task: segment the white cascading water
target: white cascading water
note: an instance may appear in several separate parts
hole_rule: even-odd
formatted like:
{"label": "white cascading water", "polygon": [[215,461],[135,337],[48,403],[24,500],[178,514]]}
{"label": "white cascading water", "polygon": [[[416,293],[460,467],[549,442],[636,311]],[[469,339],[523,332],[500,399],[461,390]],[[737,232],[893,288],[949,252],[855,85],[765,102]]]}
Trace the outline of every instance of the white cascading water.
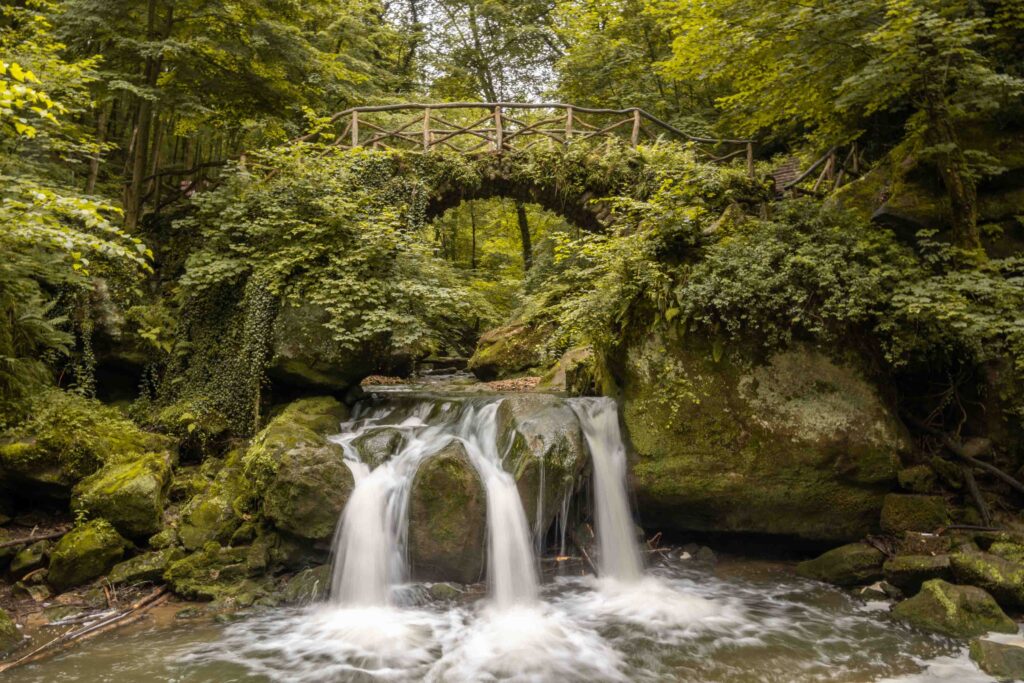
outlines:
{"label": "white cascading water", "polygon": [[621,581],[637,581],[643,577],[643,565],[637,541],[627,493],[627,460],[618,420],[617,404],[609,398],[582,398],[569,401],[580,420],[593,465],[595,498],[595,513],[599,556],[599,567],[601,574]]}
{"label": "white cascading water", "polygon": [[[438,403],[426,400],[415,405],[409,416],[396,424],[387,422],[396,412],[396,408],[379,408],[363,419],[356,418],[342,426],[343,433],[334,439],[343,447],[356,484],[336,531],[333,548],[335,558],[332,576],[332,602],[356,606],[383,606],[394,602],[393,589],[408,579],[405,552],[408,524],[408,503],[412,481],[420,462],[455,439],[462,442],[485,487],[487,504],[489,585],[494,604],[503,607],[534,602],[538,592],[537,563],[526,518],[513,477],[502,469],[497,448],[496,414],[500,399],[466,404],[461,411],[443,408],[430,425],[426,421]],[[402,448],[391,458],[371,471],[368,463],[361,462],[352,442],[363,434],[383,426],[396,428],[405,436]]]}

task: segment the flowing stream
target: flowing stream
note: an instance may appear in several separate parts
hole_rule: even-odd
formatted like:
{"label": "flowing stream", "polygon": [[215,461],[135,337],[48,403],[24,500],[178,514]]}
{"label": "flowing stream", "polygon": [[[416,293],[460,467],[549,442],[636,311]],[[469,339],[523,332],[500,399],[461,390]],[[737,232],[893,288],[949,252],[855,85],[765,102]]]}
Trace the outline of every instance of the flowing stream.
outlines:
{"label": "flowing stream", "polygon": [[[596,525],[597,577],[581,561],[561,563],[548,558],[542,582],[538,543],[498,442],[499,395],[446,393],[416,394],[399,388],[380,392],[376,399],[361,404],[333,439],[342,446],[356,484],[334,534],[330,601],[299,608],[279,608],[253,612],[229,624],[181,622],[172,616],[99,638],[56,658],[11,672],[8,681],[21,682],[174,680],[183,683],[223,681],[530,681],[677,681],[737,683],[811,681],[862,682],[990,681],[971,664],[961,643],[918,633],[888,618],[888,604],[864,602],[841,590],[794,578],[789,564],[723,558],[716,564],[699,564],[677,549],[654,554],[646,570],[629,499],[627,457],[615,401],[600,398],[566,399],[578,421],[592,466],[593,510],[583,511]],[[457,440],[463,446],[486,494],[486,593],[467,587],[437,594],[431,585],[411,582],[408,552],[410,499],[416,472],[426,459]],[[399,434],[391,453],[374,458],[360,453],[359,440],[386,430]],[[564,495],[554,544],[564,554],[571,499]]]}

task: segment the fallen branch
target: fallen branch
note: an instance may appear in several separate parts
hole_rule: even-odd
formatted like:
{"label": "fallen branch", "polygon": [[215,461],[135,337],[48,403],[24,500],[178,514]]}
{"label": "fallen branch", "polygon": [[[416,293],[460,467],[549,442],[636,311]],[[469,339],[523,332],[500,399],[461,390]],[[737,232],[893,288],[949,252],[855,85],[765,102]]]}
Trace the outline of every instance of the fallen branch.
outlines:
{"label": "fallen branch", "polygon": [[62,537],[67,533],[67,529],[62,531],[54,532],[35,536],[31,536],[19,539],[7,541],[0,543],[0,549],[4,548],[33,543],[42,540],[49,540]]}
{"label": "fallen branch", "polygon": [[134,603],[126,610],[78,630],[67,633],[45,644],[16,660],[0,665],[0,673],[27,664],[44,659],[75,644],[109,631],[135,622],[144,617],[146,611],[161,604],[171,597],[166,587],[161,587]]}
{"label": "fallen branch", "polygon": [[586,550],[580,545],[580,550],[584,558],[587,562],[593,571],[595,575],[599,575],[598,569],[595,564],[590,557]]}
{"label": "fallen branch", "polygon": [[961,466],[964,479],[968,490],[982,519],[984,526],[991,526],[991,515],[982,495],[970,466],[966,465]]}

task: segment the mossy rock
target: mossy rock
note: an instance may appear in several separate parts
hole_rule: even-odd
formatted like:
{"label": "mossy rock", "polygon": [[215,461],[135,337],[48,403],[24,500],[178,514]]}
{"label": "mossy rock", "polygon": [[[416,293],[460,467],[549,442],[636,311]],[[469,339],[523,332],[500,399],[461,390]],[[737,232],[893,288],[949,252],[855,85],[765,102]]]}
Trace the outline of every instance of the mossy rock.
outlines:
{"label": "mossy rock", "polygon": [[879,550],[866,543],[851,543],[828,551],[815,559],[802,562],[796,567],[797,574],[803,577],[817,580],[841,586],[851,586],[869,583],[882,577],[882,566],[886,556]]}
{"label": "mossy rock", "polygon": [[12,650],[22,641],[22,635],[15,623],[4,609],[0,608],[0,655]]}
{"label": "mossy rock", "polygon": [[881,527],[886,532],[899,535],[906,531],[933,532],[949,523],[949,516],[945,501],[942,497],[916,494],[888,494],[885,498],[881,513]]}
{"label": "mossy rock", "polygon": [[243,487],[243,458],[246,452],[242,449],[236,449],[229,452],[223,460],[212,459],[204,463],[202,470],[207,482],[202,492],[191,499],[182,507],[178,533],[181,544],[189,551],[197,550],[209,542],[227,543],[242,523],[242,516],[235,511],[234,503],[241,495]]}
{"label": "mossy rock", "polygon": [[319,396],[299,399],[288,404],[279,412],[275,414],[273,419],[299,424],[321,435],[328,435],[337,434],[341,423],[349,418],[349,410],[345,405],[332,396]]}
{"label": "mossy rock", "polygon": [[322,565],[317,567],[305,569],[288,580],[281,593],[282,601],[286,604],[303,605],[321,601],[327,598],[331,585],[331,565]]}
{"label": "mossy rock", "polygon": [[587,461],[587,455],[579,419],[565,400],[555,396],[542,394],[528,394],[507,397],[501,401],[496,414],[498,451],[502,454],[506,469],[512,473],[535,538],[544,538],[556,515],[566,492],[575,490],[577,481]]}
{"label": "mossy rock", "polygon": [[12,559],[8,570],[12,579],[18,580],[33,571],[45,566],[52,546],[50,541],[43,540],[21,549]]}
{"label": "mossy rock", "polygon": [[112,585],[133,585],[160,581],[169,564],[182,558],[184,553],[180,548],[172,547],[141,554],[115,565],[110,571],[107,578]]}
{"label": "mossy rock", "polygon": [[932,468],[926,465],[917,465],[900,470],[898,474],[898,481],[901,488],[909,492],[925,494],[935,493],[937,485],[937,478],[935,473]]}
{"label": "mossy rock", "polygon": [[525,371],[545,365],[541,344],[545,337],[546,329],[533,325],[515,324],[490,330],[481,335],[476,349],[467,366],[470,371],[480,379],[484,381],[507,378]]}
{"label": "mossy rock", "polygon": [[924,582],[933,579],[953,580],[949,555],[899,555],[885,561],[883,568],[883,573],[887,581],[900,589],[907,595],[913,595],[917,593]]}
{"label": "mossy rock", "polygon": [[1019,564],[1024,565],[1024,544],[1005,541],[996,541],[989,546],[988,552],[1009,561]]}
{"label": "mossy rock", "polygon": [[1024,639],[1018,636],[983,637],[972,640],[970,644],[970,656],[982,670],[1000,681],[1019,681],[1024,680]]}
{"label": "mossy rock", "polygon": [[591,396],[600,394],[599,373],[597,367],[597,359],[591,346],[583,346],[569,349],[545,372],[537,386],[537,390],[563,392],[571,396]]}
{"label": "mossy rock", "polygon": [[438,452],[428,457],[420,464],[411,486],[409,506],[408,551],[414,580],[470,583],[478,581],[483,575],[486,532],[486,498],[483,485],[461,442],[453,441]]}
{"label": "mossy rock", "polygon": [[978,586],[991,593],[1002,606],[1013,609],[1024,609],[1024,564],[1020,564],[987,552],[956,552],[951,557],[951,564],[954,576],[958,582]]}
{"label": "mossy rock", "polygon": [[263,515],[277,528],[303,538],[314,540],[329,540],[354,486],[352,471],[344,463],[344,452],[338,444],[328,443],[319,447],[300,447],[292,449],[282,455],[276,472],[263,497]]}
{"label": "mossy rock", "polygon": [[246,547],[230,548],[223,547],[211,541],[200,550],[182,559],[170,563],[162,575],[164,579],[175,593],[188,599],[205,600],[221,600],[237,595],[249,593],[253,586],[249,579],[261,572],[252,568],[248,562],[250,549]]}
{"label": "mossy rock", "polygon": [[359,455],[360,460],[372,469],[387,461],[399,451],[404,441],[404,436],[401,431],[393,427],[381,427],[366,432],[352,441],[351,445]]}
{"label": "mossy rock", "polygon": [[906,431],[859,369],[857,358],[840,362],[802,345],[764,358],[757,349],[737,343],[726,347],[715,341],[692,334],[680,339],[650,338],[629,348],[622,362],[624,422],[638,458],[632,469],[640,512],[644,525],[667,530],[775,534],[829,542],[855,541],[876,529],[884,494],[894,486],[901,453],[909,450]]}
{"label": "mossy rock", "polygon": [[97,519],[76,527],[62,537],[51,552],[48,579],[49,583],[60,592],[91,580],[103,575],[115,565],[123,556],[125,551],[130,545],[107,520]]}
{"label": "mossy rock", "polygon": [[892,612],[896,617],[921,629],[959,638],[970,638],[993,631],[1005,633],[1017,633],[1017,624],[1005,614],[993,598],[985,591],[974,586],[954,585],[940,579],[934,579],[925,582],[917,595],[896,605]]}
{"label": "mossy rock", "polygon": [[109,463],[76,485],[72,497],[72,509],[76,512],[85,514],[88,518],[103,518],[110,522],[124,536],[135,539],[147,537],[161,530],[163,513],[171,477],[171,457],[166,453],[148,453],[131,460]]}
{"label": "mossy rock", "polygon": [[152,536],[147,540],[147,545],[154,550],[160,550],[180,545],[180,538],[177,529],[171,526],[168,526]]}
{"label": "mossy rock", "polygon": [[173,442],[166,437],[144,431],[116,410],[101,403],[69,392],[53,389],[38,399],[32,419],[5,434],[0,443],[0,486],[15,496],[47,497],[60,500],[68,500],[75,484],[95,472],[108,462],[123,461],[148,452],[165,452],[173,450]]}

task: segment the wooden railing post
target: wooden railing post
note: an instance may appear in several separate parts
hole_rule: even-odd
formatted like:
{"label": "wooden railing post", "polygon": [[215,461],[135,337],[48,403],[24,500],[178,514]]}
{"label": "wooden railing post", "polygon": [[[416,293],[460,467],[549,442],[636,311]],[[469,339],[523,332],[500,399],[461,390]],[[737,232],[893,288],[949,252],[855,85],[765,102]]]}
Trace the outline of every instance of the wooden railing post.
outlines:
{"label": "wooden railing post", "polygon": [[428,152],[431,148],[430,115],[430,108],[425,108],[423,116],[423,132],[422,130],[423,139],[422,143],[424,152]]}
{"label": "wooden railing post", "polygon": [[753,142],[748,142],[746,146],[747,167],[748,175],[751,179],[755,177],[754,163]]}
{"label": "wooden railing post", "polygon": [[565,144],[568,145],[573,135],[573,118],[574,114],[572,105],[567,107],[565,140]]}
{"label": "wooden railing post", "polygon": [[641,116],[639,108],[633,108],[633,125],[631,137],[631,143],[633,148],[636,149],[639,143],[641,124]]}
{"label": "wooden railing post", "polygon": [[358,111],[353,111],[351,121],[351,145],[353,149],[359,146],[359,122]]}
{"label": "wooden railing post", "polygon": [[502,124],[501,107],[495,105],[494,110],[495,142],[495,150],[500,153],[503,148],[503,133]]}

